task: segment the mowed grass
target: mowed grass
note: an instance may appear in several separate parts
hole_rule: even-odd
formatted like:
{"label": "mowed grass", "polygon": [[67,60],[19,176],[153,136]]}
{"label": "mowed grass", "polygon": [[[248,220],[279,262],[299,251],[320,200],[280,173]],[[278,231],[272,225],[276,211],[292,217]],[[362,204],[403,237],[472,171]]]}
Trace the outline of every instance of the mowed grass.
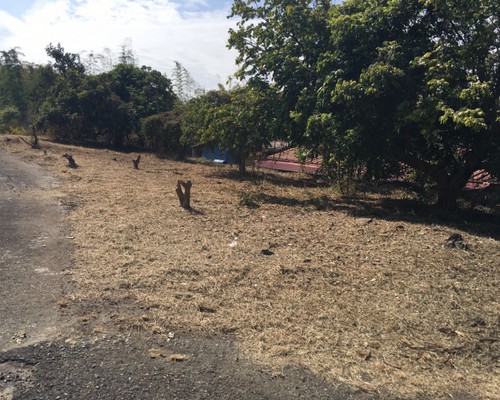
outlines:
{"label": "mowed grass", "polygon": [[[409,195],[399,191],[367,192],[348,198],[306,176],[256,171],[241,179],[233,167],[194,162],[174,162],[143,153],[138,171],[131,164],[136,155],[42,142],[42,150],[35,151],[16,138],[0,138],[2,148],[40,164],[60,178],[61,202],[69,208],[68,221],[72,226],[76,252],[70,275],[75,284],[68,306],[88,321],[90,313],[104,315],[121,329],[139,330],[158,335],[187,332],[234,335],[246,356],[273,369],[277,375],[286,364],[303,365],[336,384],[345,383],[367,390],[409,397],[449,398],[465,392],[482,399],[500,399],[500,250],[498,216],[465,223],[434,218],[425,210],[408,208]],[[177,180],[192,180],[192,212],[181,209],[175,191]],[[442,246],[452,233],[461,233],[468,248],[446,248]],[[61,154],[71,152],[80,168],[70,169]]]}

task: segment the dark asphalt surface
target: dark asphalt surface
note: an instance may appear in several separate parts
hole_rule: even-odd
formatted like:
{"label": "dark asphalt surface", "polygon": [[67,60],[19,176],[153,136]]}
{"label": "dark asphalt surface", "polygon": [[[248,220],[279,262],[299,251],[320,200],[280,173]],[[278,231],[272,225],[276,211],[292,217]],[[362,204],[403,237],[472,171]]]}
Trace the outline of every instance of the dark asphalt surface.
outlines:
{"label": "dark asphalt surface", "polygon": [[[71,285],[65,271],[71,268],[72,247],[69,228],[63,224],[64,209],[61,204],[55,181],[37,166],[26,164],[0,150],[0,400],[21,399],[269,399],[283,400],[288,399],[391,399],[389,396],[365,393],[342,385],[334,386],[307,371],[294,367],[287,367],[277,375],[244,359],[240,354],[232,336],[205,337],[198,334],[180,334],[172,338],[156,335],[116,332],[98,333],[78,328],[75,315],[73,320],[58,309],[57,302]],[[184,361],[172,360],[172,354],[181,354]]]}
{"label": "dark asphalt surface", "polygon": [[145,339],[141,340],[124,336],[99,337],[71,345],[64,342],[47,342],[5,353],[0,355],[0,363],[7,362],[18,370],[9,376],[17,376],[18,390],[15,394],[14,399],[217,399],[225,400],[244,399],[380,399],[385,398],[351,390],[341,386],[335,390],[324,381],[299,369],[287,368],[278,376],[273,376],[264,369],[239,359],[230,338],[206,338],[183,336],[160,348],[167,354],[178,353],[188,356],[183,362],[172,361],[169,356],[152,359],[148,354],[148,349],[158,348],[158,344]]}
{"label": "dark asphalt surface", "polygon": [[70,267],[72,250],[70,241],[67,237],[69,229],[63,225],[64,210],[58,201],[57,182],[39,166],[22,162],[13,156],[0,152],[0,319],[0,349],[5,349],[16,345],[33,343],[57,333],[55,329],[61,323],[55,302],[60,299],[62,291],[62,275]]}

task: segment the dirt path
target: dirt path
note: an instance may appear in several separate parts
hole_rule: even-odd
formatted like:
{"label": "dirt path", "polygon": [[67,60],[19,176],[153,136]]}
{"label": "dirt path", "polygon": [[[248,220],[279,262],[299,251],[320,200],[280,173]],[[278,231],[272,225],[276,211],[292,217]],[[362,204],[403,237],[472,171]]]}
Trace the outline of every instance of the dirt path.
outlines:
{"label": "dirt path", "polygon": [[65,315],[63,299],[71,285],[66,271],[71,268],[72,249],[70,227],[64,225],[62,194],[57,192],[57,182],[38,166],[22,162],[0,150],[0,399],[193,399],[366,399],[389,398],[381,395],[356,392],[343,385],[333,386],[304,370],[294,367],[286,368],[279,374],[273,373],[246,360],[239,353],[231,336],[205,337],[194,334],[187,334],[165,338],[142,333],[134,334],[115,331],[85,331],[78,316]]}

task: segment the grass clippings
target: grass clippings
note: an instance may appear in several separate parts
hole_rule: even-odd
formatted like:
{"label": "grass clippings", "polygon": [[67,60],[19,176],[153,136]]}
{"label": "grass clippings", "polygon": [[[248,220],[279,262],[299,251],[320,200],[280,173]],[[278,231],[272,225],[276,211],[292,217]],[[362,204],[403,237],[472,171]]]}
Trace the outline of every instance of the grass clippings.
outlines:
{"label": "grass clippings", "polygon": [[[1,147],[41,164],[58,176],[76,247],[75,264],[71,274],[77,288],[71,297],[77,304],[116,304],[131,298],[140,308],[138,316],[129,317],[132,323],[178,332],[232,333],[240,340],[241,348],[250,358],[279,370],[286,364],[302,365],[335,382],[344,382],[369,391],[389,392],[399,396],[428,396],[443,399],[460,392],[486,399],[500,399],[500,282],[498,225],[446,223],[408,211],[399,212],[399,199],[366,192],[354,200],[344,199],[331,188],[314,185],[310,179],[297,175],[257,172],[248,179],[236,179],[233,167],[168,161],[143,153],[139,170],[130,163],[138,155],[41,142],[42,151],[32,150],[14,137],[9,141],[1,140]],[[192,180],[191,210],[181,209],[174,189],[179,180]],[[451,235],[459,233],[467,246],[462,248],[443,246]],[[70,152],[80,167],[71,170],[60,156]],[[123,324],[128,315],[111,316]],[[139,318],[147,309],[148,319]],[[388,212],[387,203],[396,204]]]}

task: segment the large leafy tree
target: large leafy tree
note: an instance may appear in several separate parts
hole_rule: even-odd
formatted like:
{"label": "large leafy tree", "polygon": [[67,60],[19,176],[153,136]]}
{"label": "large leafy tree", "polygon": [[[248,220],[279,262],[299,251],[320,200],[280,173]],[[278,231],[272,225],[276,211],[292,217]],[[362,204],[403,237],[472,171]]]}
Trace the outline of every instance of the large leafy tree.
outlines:
{"label": "large leafy tree", "polygon": [[[438,205],[443,208],[455,208],[458,194],[474,170],[482,167],[497,173],[500,157],[500,4],[494,0],[347,0],[339,7],[332,6],[330,1],[294,1],[267,0],[260,2],[235,0],[233,14],[242,17],[238,30],[231,33],[230,45],[240,50],[241,76],[267,76],[276,82],[288,99],[293,118],[305,132],[301,139],[311,147],[324,153],[326,160],[341,159],[364,163],[370,170],[380,174],[391,171],[391,166],[401,163],[409,165],[433,180],[438,188]],[[317,22],[301,29],[297,24],[305,15]],[[296,73],[302,69],[308,71],[302,76],[311,76],[297,84]],[[290,54],[295,62],[293,69],[284,68],[285,60]],[[302,9],[301,16],[293,14],[297,7]]]}
{"label": "large leafy tree", "polygon": [[97,142],[119,146],[134,133],[141,139],[141,120],[152,115],[172,110],[176,99],[171,82],[166,76],[157,71],[145,66],[140,68],[124,61],[108,72],[99,74],[88,74],[78,54],[69,53],[59,44],[55,45],[49,44],[45,49],[52,62],[44,66],[28,64],[21,61],[21,54],[18,48],[0,52],[0,124],[4,130],[20,124],[31,124],[33,128],[50,132],[56,139],[82,142]]}
{"label": "large leafy tree", "polygon": [[65,52],[64,48],[59,44],[55,46],[50,44],[45,48],[47,55],[54,60],[47,68],[40,70],[39,78],[32,90],[32,95],[36,96],[40,91],[46,95],[42,103],[37,105],[37,112],[33,124],[36,129],[49,130],[57,139],[85,141],[93,139],[87,138],[87,132],[89,128],[81,111],[81,103],[79,94],[86,81],[85,71],[78,54]]}
{"label": "large leafy tree", "polygon": [[124,136],[129,130],[127,108],[125,103],[113,92],[111,84],[104,74],[95,76],[87,76],[73,77],[71,83],[60,81],[55,84],[48,96],[39,109],[35,127],[48,130],[59,140],[84,143],[92,143],[99,142],[119,146],[123,143]]}
{"label": "large leafy tree", "polygon": [[104,76],[111,82],[113,92],[117,95],[122,102],[126,104],[127,110],[129,128],[127,133],[135,132],[139,134],[141,125],[141,119],[146,117],[173,109],[176,97],[173,91],[171,81],[164,75],[158,71],[145,66],[140,68],[129,64],[119,64],[111,71]]}
{"label": "large leafy tree", "polygon": [[193,100],[188,107],[188,113],[184,125],[184,138],[189,137],[191,142],[195,144],[207,144],[216,145],[220,148],[228,151],[238,159],[240,173],[246,173],[246,163],[249,157],[266,146],[277,133],[280,126],[280,100],[275,90],[265,83],[254,81],[243,87],[239,87],[229,91],[221,90],[217,92],[211,92],[200,98]]}
{"label": "large leafy tree", "polygon": [[239,161],[239,173],[246,173],[246,163],[249,157],[270,144],[270,140],[276,135],[280,125],[279,114],[279,99],[275,91],[265,84],[252,82],[244,87],[233,89],[230,93],[230,102],[217,109],[207,131],[206,140],[218,143],[220,147],[227,150],[236,155]]}
{"label": "large leafy tree", "polygon": [[[328,50],[329,34],[327,19],[328,12],[332,7],[331,0],[296,0],[292,1],[280,0],[253,1],[243,0],[234,0],[231,17],[237,16],[241,19],[237,23],[238,29],[230,31],[229,46],[239,51],[236,61],[241,67],[235,76],[242,79],[250,77],[266,80],[273,83],[275,88],[283,93],[282,100],[284,106],[294,113],[294,116],[306,116],[313,112],[317,90],[320,84],[316,71],[319,58]],[[301,142],[307,118],[297,118],[288,121],[291,125],[289,131],[294,141]]]}
{"label": "large leafy tree", "polygon": [[215,117],[215,114],[218,109],[230,102],[230,93],[225,90],[212,90],[202,95],[189,100],[186,105],[186,113],[182,123],[182,134],[181,141],[186,144],[192,145],[209,144],[209,134],[208,130]]}
{"label": "large leafy tree", "polygon": [[23,78],[25,91],[25,100],[27,103],[27,118],[30,123],[36,125],[36,120],[39,115],[42,106],[48,97],[53,93],[53,89],[57,84],[60,78],[57,72],[49,65],[27,65],[24,70]]}

